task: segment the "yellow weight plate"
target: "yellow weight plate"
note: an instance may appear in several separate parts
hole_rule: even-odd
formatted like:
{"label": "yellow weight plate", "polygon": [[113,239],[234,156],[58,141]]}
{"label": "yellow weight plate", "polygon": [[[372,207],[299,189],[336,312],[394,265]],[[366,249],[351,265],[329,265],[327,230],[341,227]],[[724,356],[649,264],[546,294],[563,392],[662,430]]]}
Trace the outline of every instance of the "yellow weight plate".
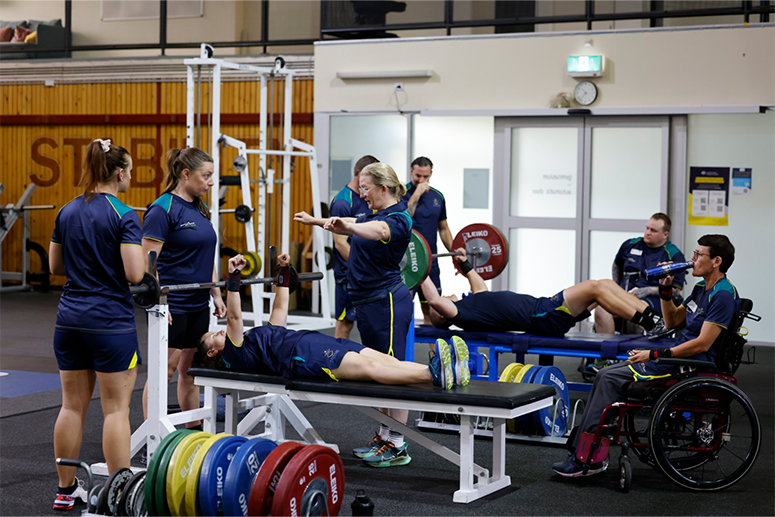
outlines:
{"label": "yellow weight plate", "polygon": [[213,436],[211,433],[199,432],[187,436],[178,444],[173,452],[167,469],[166,480],[166,496],[169,509],[172,516],[183,516],[187,515],[184,503],[186,492],[186,483],[194,458],[203,443]]}
{"label": "yellow weight plate", "polygon": [[197,500],[199,488],[199,479],[201,470],[206,454],[215,443],[219,440],[234,435],[222,433],[216,435],[212,435],[203,442],[195,455],[186,479],[184,503],[185,511],[185,515],[192,516],[198,515],[199,508],[197,504]]}
{"label": "yellow weight plate", "polygon": [[526,364],[523,368],[519,370],[514,379],[512,382],[519,383],[521,383],[526,374],[528,373],[530,369],[535,367],[535,365],[530,364]]}
{"label": "yellow weight plate", "polygon": [[524,366],[523,364],[519,363],[512,363],[507,365],[501,374],[498,382],[514,382],[514,379],[519,372]]}

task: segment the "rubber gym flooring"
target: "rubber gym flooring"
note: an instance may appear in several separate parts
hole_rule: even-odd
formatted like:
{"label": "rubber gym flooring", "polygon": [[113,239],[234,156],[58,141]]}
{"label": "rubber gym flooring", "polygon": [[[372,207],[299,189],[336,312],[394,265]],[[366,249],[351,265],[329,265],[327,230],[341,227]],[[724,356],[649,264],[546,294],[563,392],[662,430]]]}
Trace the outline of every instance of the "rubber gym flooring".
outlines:
{"label": "rubber gym flooring", "polygon": [[[553,474],[549,465],[566,457],[565,449],[554,446],[508,443],[506,465],[513,486],[467,505],[452,503],[452,495],[458,485],[458,468],[410,441],[409,450],[413,460],[408,466],[379,469],[370,468],[349,453],[349,449],[362,445],[373,436],[375,422],[353,408],[300,402],[301,409],[324,439],[337,442],[343,452],[346,482],[342,515],[350,515],[350,503],[362,488],[375,504],[376,515],[775,515],[774,414],[774,348],[758,346],[756,365],[742,366],[738,372],[739,386],[750,396],[761,420],[763,435],[760,456],[749,474],[735,485],[718,493],[694,493],[681,488],[653,469],[633,458],[633,489],[626,495],[618,490],[617,468],[593,477],[565,480]],[[62,514],[51,510],[57,484],[51,435],[61,399],[52,342],[59,292],[47,293],[32,292],[0,294],[0,370],[11,373],[0,377],[0,515],[39,515]],[[86,422],[80,458],[88,463],[101,461],[101,411],[97,389]],[[141,394],[147,368],[141,366],[132,401],[131,416],[133,430],[142,423]],[[576,359],[558,358],[555,362],[570,380],[579,380]],[[489,467],[490,445],[488,439],[476,439],[477,462]],[[457,451],[457,435],[433,431],[429,437]],[[146,345],[145,313],[137,311],[138,333],[144,357]],[[427,347],[417,344],[417,361],[427,361]],[[616,465],[619,450],[612,449],[612,465]],[[78,516],[84,507],[80,505],[68,513]],[[170,401],[175,402],[174,385],[170,389]],[[507,364],[508,357],[501,359],[501,367]],[[410,413],[413,422],[417,413]]]}

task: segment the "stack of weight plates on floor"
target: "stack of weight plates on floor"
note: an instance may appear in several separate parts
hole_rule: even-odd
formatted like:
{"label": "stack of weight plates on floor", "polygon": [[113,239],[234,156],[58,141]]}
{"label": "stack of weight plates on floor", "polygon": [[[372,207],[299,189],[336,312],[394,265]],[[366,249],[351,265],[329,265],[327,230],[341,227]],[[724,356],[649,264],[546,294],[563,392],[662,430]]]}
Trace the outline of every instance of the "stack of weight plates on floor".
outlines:
{"label": "stack of weight plates on floor", "polygon": [[[270,440],[222,434],[213,435],[209,433],[181,429],[167,435],[159,445],[149,463],[147,471],[128,480],[127,488],[137,476],[139,489],[125,489],[119,498],[117,515],[191,516],[304,515],[338,515],[344,492],[344,470],[340,456],[328,447],[287,442],[279,445]],[[128,490],[127,498],[133,501],[122,507],[120,500]]]}
{"label": "stack of weight plates on floor", "polygon": [[505,367],[499,379],[500,382],[508,382],[542,384],[554,387],[555,391],[554,403],[550,406],[520,417],[507,421],[507,432],[514,434],[533,435],[559,437],[565,434],[567,428],[570,400],[566,381],[564,376],[560,370],[553,366],[524,365],[520,363],[511,363]]}

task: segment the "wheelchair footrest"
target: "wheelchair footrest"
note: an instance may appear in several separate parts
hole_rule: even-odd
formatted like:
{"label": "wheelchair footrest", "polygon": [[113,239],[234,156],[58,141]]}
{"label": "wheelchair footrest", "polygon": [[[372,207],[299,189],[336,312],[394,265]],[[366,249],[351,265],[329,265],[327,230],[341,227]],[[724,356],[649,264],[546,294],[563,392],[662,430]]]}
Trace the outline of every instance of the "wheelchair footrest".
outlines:
{"label": "wheelchair footrest", "polygon": [[606,437],[601,437],[599,445],[594,442],[594,433],[584,432],[580,438],[576,454],[577,459],[584,463],[596,463],[604,461],[608,456],[611,440]]}

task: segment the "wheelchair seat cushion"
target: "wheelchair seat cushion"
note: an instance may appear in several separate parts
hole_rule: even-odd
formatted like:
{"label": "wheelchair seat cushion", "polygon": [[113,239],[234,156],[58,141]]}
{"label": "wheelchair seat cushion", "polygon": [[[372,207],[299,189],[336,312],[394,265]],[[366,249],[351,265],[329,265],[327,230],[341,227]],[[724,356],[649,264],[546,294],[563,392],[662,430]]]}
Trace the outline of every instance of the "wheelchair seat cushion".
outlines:
{"label": "wheelchair seat cushion", "polygon": [[652,381],[630,382],[624,386],[624,392],[627,400],[646,401],[656,402],[670,387],[683,380],[697,375],[697,372],[691,371],[660,378]]}

